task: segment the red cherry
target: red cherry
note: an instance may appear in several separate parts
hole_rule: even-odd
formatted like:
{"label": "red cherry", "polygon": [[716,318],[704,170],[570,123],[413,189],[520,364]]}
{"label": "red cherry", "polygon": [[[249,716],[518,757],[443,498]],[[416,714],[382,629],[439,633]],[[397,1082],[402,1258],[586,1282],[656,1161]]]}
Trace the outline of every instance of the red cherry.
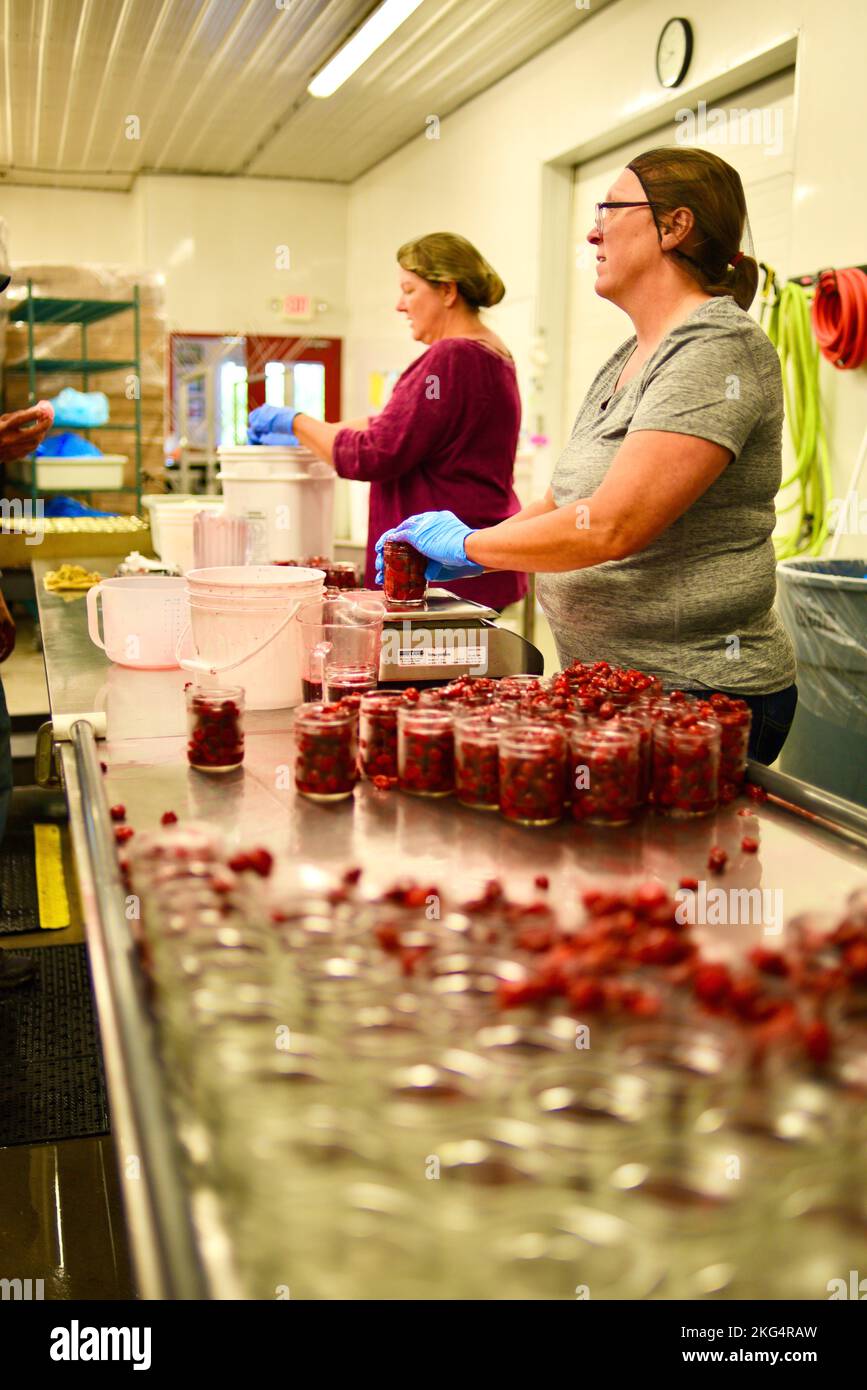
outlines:
{"label": "red cherry", "polygon": [[755,837],[749,836],[744,836],[741,841],[741,848],[744,853],[756,853],[759,848],[759,842]]}
{"label": "red cherry", "polygon": [[118,843],[122,843],[127,841],[133,836],[134,832],[133,828],[127,825],[120,825],[115,827],[114,834],[115,838]]}
{"label": "red cherry", "polygon": [[347,870],[343,875],[343,882],[346,884],[354,884],[358,882],[362,874],[362,867],[355,866]]}
{"label": "red cherry", "polygon": [[728,996],[732,983],[731,976],[728,968],[720,964],[708,964],[698,967],[693,977],[693,989],[698,998],[707,1004],[719,1004]]}
{"label": "red cherry", "polygon": [[811,1060],[819,1064],[825,1063],[831,1054],[832,1046],[832,1036],[828,1027],[824,1022],[817,1020],[806,1026],[803,1030],[803,1040],[805,1049]]}
{"label": "red cherry", "polygon": [[605,1006],[605,993],[603,987],[594,980],[584,979],[576,979],[570,985],[568,991],[568,998],[572,1006],[585,1012],[597,1012]]}
{"label": "red cherry", "polygon": [[165,811],[161,817],[161,824],[165,826],[177,823],[178,817],[174,811]]}
{"label": "red cherry", "polygon": [[728,854],[724,849],[715,846],[711,850],[708,856],[707,864],[709,869],[713,872],[718,873],[722,873],[728,860]]}
{"label": "red cherry", "polygon": [[267,849],[259,847],[250,852],[248,856],[248,864],[250,869],[262,877],[268,877],[272,870],[274,861],[273,856]]}
{"label": "red cherry", "polygon": [[679,881],[679,886],[681,889],[688,890],[697,891],[699,886],[699,882],[697,878],[692,876],[682,876]]}
{"label": "red cherry", "polygon": [[749,783],[746,788],[746,793],[750,800],[757,803],[763,803],[767,801],[768,795],[765,789],[755,784]]}
{"label": "red cherry", "polygon": [[538,889],[545,890],[549,889],[549,879],[547,875],[543,874],[537,874],[534,879],[534,884]]}
{"label": "red cherry", "polygon": [[749,953],[749,959],[761,973],[781,977],[788,975],[789,971],[788,963],[782,953],[761,947],[755,947]]}
{"label": "red cherry", "polygon": [[100,761],[100,769],[103,774],[107,773],[108,769],[108,765],[104,761]]}
{"label": "red cherry", "polygon": [[126,814],[126,807],[122,804],[116,804],[110,808],[110,812],[111,818],[115,821],[124,821]]}

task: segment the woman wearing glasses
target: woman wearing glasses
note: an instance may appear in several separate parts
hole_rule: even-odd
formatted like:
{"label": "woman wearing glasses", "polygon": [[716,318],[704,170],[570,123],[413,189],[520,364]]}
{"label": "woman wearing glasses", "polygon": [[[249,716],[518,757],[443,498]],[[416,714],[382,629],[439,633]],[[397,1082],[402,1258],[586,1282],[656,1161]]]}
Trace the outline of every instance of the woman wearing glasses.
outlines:
{"label": "woman wearing glasses", "polygon": [[775,612],[774,500],[780,485],[783,403],[780,364],[770,340],[747,312],[759,280],[756,261],[739,250],[747,215],[741,178],[733,168],[709,151],[666,147],[645,152],[624,169],[598,208],[587,239],[596,249],[596,292],[626,312],[635,331],[599,369],[579,412],[546,496],[495,527],[476,529],[449,511],[411,516],[394,532],[429,556],[428,577],[446,580],[506,567],[539,573],[539,598],[551,625],[561,661],[604,659],[657,674],[667,688],[726,691],[748,699],[754,713],[750,755],[768,764],[775,759],[788,733],[797,700],[793,647]]}
{"label": "woman wearing glasses", "polygon": [[[376,416],[350,422],[326,423],[290,409],[262,406],[250,413],[250,442],[278,442],[278,437],[291,434],[334,467],[342,478],[371,482],[366,582],[373,586],[375,569],[374,541],[384,529],[447,498],[475,528],[493,527],[520,509],[513,487],[513,468],[522,415],[514,361],[505,345],[481,319],[481,310],[499,302],[506,292],[501,278],[470,242],[454,233],[436,233],[405,244],[397,252],[400,295],[395,308],[406,316],[413,338],[429,346],[400,376],[387,406]],[[474,585],[450,585],[451,589],[500,611],[526,594],[526,576],[503,564]]]}

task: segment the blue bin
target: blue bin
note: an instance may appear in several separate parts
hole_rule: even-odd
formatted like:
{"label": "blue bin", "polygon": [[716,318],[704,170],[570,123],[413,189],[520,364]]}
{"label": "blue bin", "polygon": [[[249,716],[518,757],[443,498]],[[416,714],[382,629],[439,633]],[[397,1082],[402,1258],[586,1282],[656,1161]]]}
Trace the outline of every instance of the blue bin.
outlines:
{"label": "blue bin", "polygon": [[798,558],[781,562],[777,570],[780,615],[795,645],[798,662],[799,703],[793,726],[780,757],[781,770],[858,803],[867,806],[867,559],[831,560]]}

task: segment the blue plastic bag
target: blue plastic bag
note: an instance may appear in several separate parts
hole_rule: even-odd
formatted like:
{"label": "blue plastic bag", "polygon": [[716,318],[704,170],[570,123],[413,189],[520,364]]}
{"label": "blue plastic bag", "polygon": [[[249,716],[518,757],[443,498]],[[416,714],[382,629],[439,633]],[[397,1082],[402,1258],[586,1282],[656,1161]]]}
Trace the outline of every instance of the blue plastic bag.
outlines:
{"label": "blue plastic bag", "polygon": [[72,388],[65,388],[51,401],[55,414],[55,425],[60,426],[84,427],[101,425],[107,423],[109,418],[109,399],[102,391],[84,393]]}
{"label": "blue plastic bag", "polygon": [[93,457],[102,456],[102,451],[95,445],[81,436],[69,431],[49,435],[34,451],[37,457]]}

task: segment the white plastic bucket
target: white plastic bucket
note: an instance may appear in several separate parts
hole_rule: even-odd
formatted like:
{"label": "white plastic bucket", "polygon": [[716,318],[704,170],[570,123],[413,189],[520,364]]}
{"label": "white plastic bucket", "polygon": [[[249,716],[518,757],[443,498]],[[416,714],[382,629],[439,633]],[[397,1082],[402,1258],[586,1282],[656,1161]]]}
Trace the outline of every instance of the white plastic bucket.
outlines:
{"label": "white plastic bucket", "polygon": [[[188,622],[187,595],[184,579],[162,576],[127,576],[102,581],[87,591],[88,633],[94,644],[103,649],[110,660],[118,665],[141,670],[163,670],[177,667],[176,647],[180,635]],[[100,595],[104,636],[100,635],[98,602]]]}
{"label": "white plastic bucket", "polygon": [[200,497],[180,505],[158,509],[161,551],[160,556],[165,564],[177,566],[183,575],[195,567],[194,528],[194,517],[201,511],[224,511],[224,501],[223,497]]}
{"label": "white plastic bucket", "polygon": [[300,474],[259,472],[256,476],[235,477],[221,471],[219,475],[228,514],[245,518],[250,523],[252,535],[251,564],[268,564],[277,561],[299,559],[306,555],[330,554],[333,547],[333,526],[335,475],[315,476]]}
{"label": "white plastic bucket", "polygon": [[299,631],[293,620],[299,605],[321,595],[325,578],[322,570],[261,565],[192,569],[185,582],[189,601],[191,644],[195,654],[185,654],[186,630],[180,637],[177,648],[178,663],[186,670],[211,677],[231,677],[231,684],[243,686],[248,710],[282,709],[297,705],[301,699],[301,671]]}
{"label": "white plastic bucket", "polygon": [[264,474],[281,474],[304,475],[316,461],[316,456],[304,446],[242,445],[220,446],[217,450],[223,477],[254,477]]}
{"label": "white plastic bucket", "polygon": [[156,494],[145,494],[142,498],[142,507],[148,517],[150,526],[152,548],[157,556],[161,556],[159,521],[160,510],[165,506],[174,505],[193,500],[193,495],[186,493],[160,493]]}

